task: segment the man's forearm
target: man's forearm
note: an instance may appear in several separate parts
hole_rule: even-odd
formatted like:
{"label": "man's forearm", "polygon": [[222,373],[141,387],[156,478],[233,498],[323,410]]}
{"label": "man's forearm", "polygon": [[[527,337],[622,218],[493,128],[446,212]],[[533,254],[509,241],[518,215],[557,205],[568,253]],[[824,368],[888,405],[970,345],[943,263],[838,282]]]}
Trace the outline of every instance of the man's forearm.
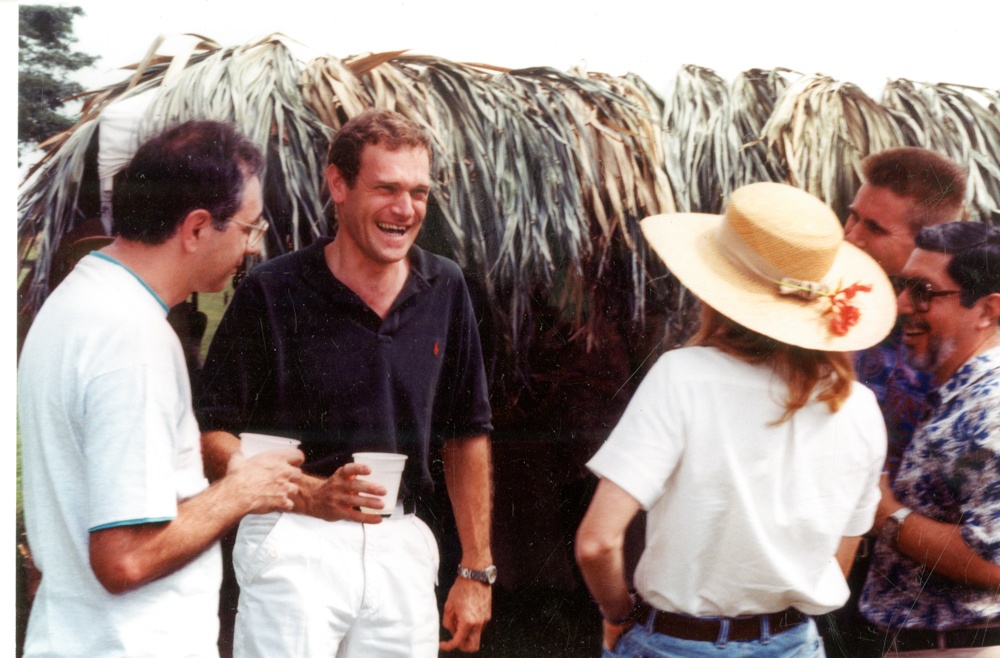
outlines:
{"label": "man's forearm", "polygon": [[914,512],[908,516],[900,529],[896,543],[897,549],[936,573],[961,583],[1000,592],[1000,566],[983,558],[966,543],[960,531],[960,526],[938,522],[926,516]]}
{"label": "man's forearm", "polygon": [[[938,574],[964,584],[994,590],[1000,590],[1000,566],[983,558],[966,543],[958,525],[943,523],[914,511],[907,516],[897,532],[896,549]],[[881,533],[888,517],[903,508],[884,473],[880,482],[881,497],[876,514],[874,530]]]}
{"label": "man's forearm", "polygon": [[493,563],[490,545],[492,509],[492,476],[490,439],[486,434],[468,438],[448,440],[445,444],[442,452],[446,484],[453,509],[462,550],[462,566],[473,569],[481,569]]}
{"label": "man's forearm", "polygon": [[320,518],[324,518],[318,506],[319,494],[327,480],[308,474],[303,474],[299,484],[300,484],[298,492],[292,497],[294,504],[293,512],[299,514]]}
{"label": "man's forearm", "polygon": [[[490,544],[492,493],[492,482],[490,441],[488,435],[479,435],[469,438],[448,440],[442,450],[446,483],[453,510],[462,551],[461,566],[471,569],[481,570],[493,563]],[[492,591],[489,585],[459,577],[450,590],[443,610],[442,625],[452,633],[452,639],[440,642],[440,650],[470,652],[479,651],[482,630],[492,617]]]}
{"label": "man's forearm", "polygon": [[115,594],[126,592],[176,571],[197,557],[239,521],[246,511],[246,505],[229,494],[227,484],[221,480],[201,494],[180,504],[177,517],[168,523],[117,527],[90,533],[90,561],[95,574],[108,591]]}
{"label": "man's forearm", "polygon": [[[231,433],[219,430],[215,430],[202,433],[201,437],[204,467],[209,480],[214,482],[225,476],[229,461],[234,453],[240,449],[240,439]],[[327,480],[306,474],[303,474],[299,482],[299,488],[296,494],[292,496],[294,503],[293,512],[305,515],[323,517],[312,501],[313,497]]]}
{"label": "man's forearm", "polygon": [[[255,460],[254,464],[241,467],[237,474],[222,478],[204,491],[180,503],[175,518],[168,522],[118,526],[92,532],[89,541],[91,566],[97,578],[110,593],[120,593],[128,591],[176,571],[197,557],[248,513],[288,509],[291,504],[290,496],[296,489],[300,471],[289,463],[287,455],[271,455]],[[297,453],[296,463],[301,462],[301,453]]]}
{"label": "man's forearm", "polygon": [[225,476],[231,456],[239,449],[240,441],[234,434],[219,430],[214,430],[202,433],[201,438],[203,462],[206,476],[213,482]]}

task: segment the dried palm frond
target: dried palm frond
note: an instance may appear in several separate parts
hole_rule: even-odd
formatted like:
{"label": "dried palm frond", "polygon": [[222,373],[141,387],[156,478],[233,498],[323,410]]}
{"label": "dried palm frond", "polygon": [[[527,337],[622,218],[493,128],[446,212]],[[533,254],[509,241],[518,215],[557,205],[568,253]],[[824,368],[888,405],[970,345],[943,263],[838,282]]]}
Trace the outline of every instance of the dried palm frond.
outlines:
{"label": "dried palm frond", "polygon": [[866,155],[905,143],[904,135],[890,112],[874,101],[855,85],[837,81],[824,75],[808,75],[797,80],[784,89],[763,131],[771,158],[783,163],[787,170],[787,182],[809,192],[831,205],[841,218],[846,217],[846,209],[860,184],[859,163]]}
{"label": "dried palm frond", "polygon": [[[762,131],[777,98],[787,85],[782,69],[768,72],[753,70],[739,75],[730,89],[723,79],[708,69],[686,66],[677,75],[666,119],[670,132],[667,138],[667,168],[682,210],[693,212],[719,213],[733,190],[748,183],[763,180],[784,180],[783,164],[769,160],[766,147],[761,143]],[[669,347],[684,343],[697,325],[695,299],[673,278],[665,277],[668,294],[663,303],[670,311],[666,319],[664,340]]]}
{"label": "dried palm frond", "polygon": [[966,192],[966,201],[974,219],[985,221],[1000,221],[1000,120],[1000,91],[949,84],[928,84],[901,79],[888,82],[883,93],[883,104],[913,125],[916,138],[912,144],[940,152],[968,169],[968,186]]}
{"label": "dried palm frond", "polygon": [[62,139],[58,157],[49,157],[47,166],[36,170],[29,178],[29,184],[20,197],[18,218],[19,270],[27,268],[29,258],[34,261],[30,265],[31,277],[24,298],[18,300],[19,312],[30,318],[40,307],[49,292],[53,260],[62,236],[83,219],[76,203],[83,183],[88,146],[96,136],[97,120],[92,118],[84,122],[78,122]]}
{"label": "dried palm frond", "polygon": [[73,127],[51,137],[38,146],[47,154],[29,170],[25,178],[30,180],[35,171],[47,165],[50,158],[58,154],[62,146],[72,135],[78,127],[98,117],[109,103],[139,94],[161,84],[170,75],[189,63],[196,63],[220,47],[216,42],[194,34],[186,34],[199,40],[190,43],[179,55],[171,57],[157,55],[158,49],[165,39],[161,36],[154,41],[144,58],[138,63],[122,67],[122,70],[135,70],[134,74],[126,81],[106,86],[96,90],[83,92],[66,100],[83,100],[80,115]]}
{"label": "dried palm frond", "polygon": [[[642,121],[637,123],[636,130],[640,138],[630,145],[642,183],[637,189],[641,194],[637,207],[639,214],[633,218],[639,220],[651,214],[677,212],[677,206],[666,170],[666,154],[664,150],[664,100],[649,87],[638,75],[628,75],[623,78],[607,77],[608,83],[619,86],[619,93],[643,108]],[[640,303],[631,312],[632,319],[644,318],[647,314],[642,291],[644,286],[649,286],[653,294],[660,298],[671,288],[656,284],[664,270],[661,260],[650,251],[636,221],[629,221],[625,227],[630,236],[629,252],[620,254],[622,259],[630,258],[633,262],[628,269],[632,275],[633,299]],[[647,275],[646,268],[651,268],[652,276]]]}
{"label": "dried palm frond", "polygon": [[764,70],[752,69],[739,74],[732,83],[729,96],[723,108],[711,125],[711,140],[715,166],[715,177],[721,190],[721,206],[725,207],[731,193],[736,189],[748,184],[764,181],[783,181],[788,177],[783,163],[769,158],[767,149],[762,139],[764,127],[772,113],[777,99],[789,84],[785,75],[792,72],[785,69]]}
{"label": "dried palm frond", "polygon": [[329,232],[323,213],[322,195],[324,163],[323,152],[331,132],[305,106],[297,84],[301,68],[283,39],[276,35],[251,44],[216,50],[194,66],[186,67],[173,82],[159,89],[147,112],[140,133],[140,141],[170,125],[197,118],[232,122],[266,154],[266,167],[262,181],[267,192],[265,212],[273,228],[264,258],[300,247]]}
{"label": "dried palm frond", "polygon": [[688,65],[679,72],[667,103],[640,78],[540,68],[512,70],[396,51],[345,58],[321,57],[302,67],[278,35],[244,46],[225,48],[202,38],[185,55],[159,57],[155,43],[129,80],[84,95],[84,111],[75,128],[51,139],[49,152],[23,186],[19,204],[19,254],[37,258],[37,271],[27,298],[32,309],[48,294],[50,263],[61,236],[80,219],[78,200],[100,113],[111,104],[139,96],[150,96],[143,136],[192,117],[231,121],[266,150],[265,211],[274,227],[264,257],[301,247],[330,232],[325,208],[324,153],[329,136],[346,121],[371,106],[397,110],[426,128],[432,139],[434,191],[421,243],[459,261],[485,310],[499,368],[517,367],[534,337],[554,318],[573,327],[570,337],[592,342],[598,327],[625,326],[655,315],[667,322],[666,344],[676,345],[691,331],[694,305],[686,292],[648,251],[637,221],[648,214],[681,211],[719,212],[733,189],[758,180],[788,181],[824,199],[842,215],[858,184],[858,162],[869,153],[900,144],[924,144],[943,150],[970,167],[970,196],[981,217],[995,211],[1000,189],[998,92],[950,85],[924,86],[901,82],[887,90],[887,107],[880,106],[854,86],[815,74],[793,80],[786,69],[746,71],[729,86],[711,70]]}
{"label": "dried palm frond", "polygon": [[[98,116],[109,104],[149,93],[154,96],[143,119],[139,139],[188,119],[212,119],[232,122],[266,153],[267,170],[263,180],[266,198],[265,211],[273,228],[265,248],[271,255],[299,247],[327,231],[322,209],[323,150],[330,131],[304,107],[297,85],[299,66],[279,34],[244,46],[220,48],[213,42],[203,41],[179,59],[147,55],[129,80],[86,94],[82,118],[70,131],[51,140],[52,148],[26,181],[19,202],[18,232],[25,247],[21,252],[22,262],[30,250],[35,259],[35,274],[25,302],[36,308],[48,294],[51,260],[62,236],[82,217],[78,217],[77,199],[83,171],[83,155],[95,137]],[[25,242],[24,236],[39,236]]]}
{"label": "dried palm frond", "polygon": [[721,113],[729,96],[729,90],[725,81],[711,69],[688,65],[681,68],[676,77],[666,106],[664,119],[666,128],[665,143],[666,170],[671,183],[678,210],[682,212],[716,212],[720,208],[722,195],[715,174],[712,144],[712,124]]}

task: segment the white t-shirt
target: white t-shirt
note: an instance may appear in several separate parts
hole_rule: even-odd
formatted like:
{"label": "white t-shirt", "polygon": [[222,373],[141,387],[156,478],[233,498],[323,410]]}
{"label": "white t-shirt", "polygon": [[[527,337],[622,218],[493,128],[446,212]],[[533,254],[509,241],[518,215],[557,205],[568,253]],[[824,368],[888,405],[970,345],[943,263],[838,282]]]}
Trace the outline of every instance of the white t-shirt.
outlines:
{"label": "white t-shirt", "polygon": [[164,304],[131,271],[94,253],[84,258],[48,299],[34,321],[22,351],[19,368],[19,420],[22,433],[23,494],[29,545],[43,578],[29,620],[25,656],[218,656],[218,593],[221,580],[221,555],[217,544],[178,571],[125,594],[111,595],[99,584],[89,564],[89,531],[108,527],[170,520],[176,517],[178,503],[206,489],[197,424],[192,411],[190,386],[180,341],[167,322]]}
{"label": "white t-shirt", "polygon": [[697,616],[732,616],[776,612],[792,606],[808,614],[821,614],[842,606],[850,592],[834,557],[841,537],[863,535],[872,525],[879,496],[878,482],[887,447],[883,418],[871,391],[854,383],[851,396],[838,413],[830,413],[825,403],[811,402],[782,425],[769,425],[783,415],[787,386],[766,366],[748,365],[711,347],[677,349],[662,356],[641,384],[618,425],[587,466],[631,494],[647,512],[646,545],[634,577],[639,594],[659,609]]}

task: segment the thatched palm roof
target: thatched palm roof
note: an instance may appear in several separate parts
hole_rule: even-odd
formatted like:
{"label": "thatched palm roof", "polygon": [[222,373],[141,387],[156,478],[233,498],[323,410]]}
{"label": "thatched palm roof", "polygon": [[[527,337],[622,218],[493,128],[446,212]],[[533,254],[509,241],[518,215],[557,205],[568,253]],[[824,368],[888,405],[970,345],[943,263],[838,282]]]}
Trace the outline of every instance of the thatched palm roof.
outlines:
{"label": "thatched palm roof", "polygon": [[145,94],[152,97],[140,128],[144,135],[193,117],[233,121],[267,153],[265,211],[273,227],[264,258],[304,246],[333,228],[322,176],[328,138],[348,118],[371,106],[396,109],[429,129],[433,139],[435,189],[423,240],[458,261],[477,290],[494,333],[497,358],[509,366],[539,332],[534,311],[547,307],[591,340],[594,318],[635,324],[652,314],[674,320],[667,343],[676,342],[685,332],[686,297],[646,250],[637,221],[648,214],[681,211],[718,212],[734,188],[758,180],[788,181],[824,199],[842,214],[858,185],[858,162],[868,154],[890,146],[916,145],[939,149],[971,169],[969,200],[975,219],[994,220],[1000,202],[1000,92],[900,80],[888,84],[881,105],[852,84],[782,69],[746,71],[729,84],[707,68],[684,66],[666,100],[639,78],[540,68],[511,70],[396,52],[298,62],[284,38],[276,35],[255,43],[225,48],[205,39],[184,56],[158,57],[154,48],[128,81],[86,94],[81,118],[73,129],[50,140],[48,153],[22,188],[18,221],[21,258],[34,263],[34,276],[19,302],[30,313],[49,294],[52,260],[62,237],[84,218],[79,199],[91,169],[100,114],[113,104]]}

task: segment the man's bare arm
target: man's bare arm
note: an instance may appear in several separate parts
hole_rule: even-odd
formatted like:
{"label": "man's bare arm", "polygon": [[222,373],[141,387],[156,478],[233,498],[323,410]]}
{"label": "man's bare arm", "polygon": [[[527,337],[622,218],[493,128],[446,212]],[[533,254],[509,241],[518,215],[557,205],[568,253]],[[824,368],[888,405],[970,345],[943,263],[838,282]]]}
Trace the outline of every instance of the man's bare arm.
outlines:
{"label": "man's bare arm", "polygon": [[1000,566],[983,558],[966,543],[960,532],[960,526],[939,522],[915,512],[908,516],[900,529],[896,544],[897,549],[936,573],[966,585],[987,589],[1000,594]]}
{"label": "man's bare arm", "polygon": [[[896,549],[938,574],[966,585],[987,589],[1000,593],[1000,566],[984,558],[968,545],[961,534],[959,525],[943,523],[913,511],[902,523],[896,541]],[[882,496],[876,515],[875,529],[880,532],[888,516],[903,507],[890,487],[887,479],[884,475],[880,484]]]}
{"label": "man's bare arm", "polygon": [[[330,521],[349,520],[365,523],[381,523],[381,515],[365,514],[356,509],[363,505],[370,508],[378,508],[383,504],[361,494],[380,496],[386,493],[384,488],[376,484],[356,479],[371,473],[369,466],[351,463],[343,466],[327,479],[303,473],[297,490],[292,497],[294,503],[293,512]],[[222,477],[226,471],[226,466],[233,454],[239,451],[240,439],[228,432],[215,430],[202,433],[203,457],[208,477],[212,480]]]}
{"label": "man's bare arm", "polygon": [[229,467],[231,474],[219,480],[204,491],[180,504],[176,518],[168,522],[120,526],[95,531],[90,534],[90,560],[92,569],[101,584],[113,594],[126,592],[176,571],[197,557],[248,513],[261,513],[291,509],[301,473],[297,466],[302,463],[303,455],[296,449],[256,456],[252,461],[236,455]]}
{"label": "man's bare arm", "polygon": [[[442,451],[445,479],[455,518],[462,550],[461,565],[478,571],[493,564],[490,544],[492,501],[491,443],[488,435],[478,435],[473,437],[446,441]],[[479,651],[482,630],[491,617],[492,593],[490,585],[459,577],[450,590],[445,606],[442,623],[452,634],[452,639],[440,643],[440,648],[445,651],[457,649],[467,652]]]}

